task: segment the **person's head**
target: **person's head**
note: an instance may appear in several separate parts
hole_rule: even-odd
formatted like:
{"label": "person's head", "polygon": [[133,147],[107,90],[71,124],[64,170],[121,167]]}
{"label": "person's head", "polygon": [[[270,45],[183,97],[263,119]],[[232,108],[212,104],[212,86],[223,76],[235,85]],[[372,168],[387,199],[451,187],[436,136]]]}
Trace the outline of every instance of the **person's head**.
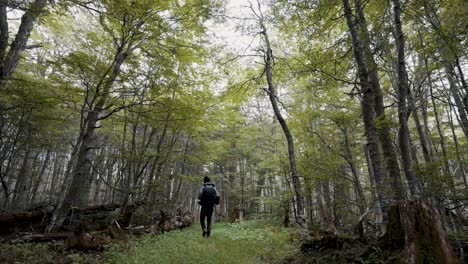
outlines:
{"label": "person's head", "polygon": [[210,182],[210,178],[207,176],[205,176],[203,180],[204,180],[204,183]]}

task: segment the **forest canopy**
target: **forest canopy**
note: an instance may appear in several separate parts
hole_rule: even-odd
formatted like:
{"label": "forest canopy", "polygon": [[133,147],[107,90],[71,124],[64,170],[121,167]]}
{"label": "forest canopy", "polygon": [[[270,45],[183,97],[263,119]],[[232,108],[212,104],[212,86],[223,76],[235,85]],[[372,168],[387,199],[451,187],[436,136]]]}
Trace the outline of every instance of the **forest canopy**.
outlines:
{"label": "forest canopy", "polygon": [[70,209],[112,204],[126,205],[135,202],[143,204],[141,219],[149,219],[160,210],[172,215],[198,212],[197,193],[204,176],[210,176],[222,195],[217,218],[233,220],[245,217],[275,219],[284,224],[296,223],[300,225],[302,240],[306,240],[309,226],[318,225],[326,231],[350,230],[365,217],[378,224],[375,233],[390,220],[389,208],[396,202],[422,198],[430,201],[450,230],[460,233],[467,223],[468,177],[468,117],[467,54],[468,4],[462,0],[361,1],[295,0],[230,1],[214,0],[73,0],[69,1],[24,0],[0,1],[0,210],[5,211],[25,210],[41,203],[52,203],[55,209],[49,229],[62,225]]}

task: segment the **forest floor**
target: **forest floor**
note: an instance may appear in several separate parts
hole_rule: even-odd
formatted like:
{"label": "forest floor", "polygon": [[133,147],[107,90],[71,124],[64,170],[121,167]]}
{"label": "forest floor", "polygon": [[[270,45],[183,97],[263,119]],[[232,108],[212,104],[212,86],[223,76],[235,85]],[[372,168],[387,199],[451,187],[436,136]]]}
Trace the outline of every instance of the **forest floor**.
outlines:
{"label": "forest floor", "polygon": [[[211,238],[203,238],[198,223],[184,229],[173,231],[158,235],[131,236],[124,241],[116,242],[106,246],[104,250],[91,252],[81,252],[73,250],[66,250],[63,241],[43,243],[0,244],[0,263],[48,263],[52,264],[65,263],[84,263],[88,264],[107,263],[126,263],[197,264],[201,263],[226,264],[268,263],[273,264],[343,264],[347,263],[366,264],[386,263],[387,258],[377,248],[365,257],[361,257],[370,244],[364,244],[350,237],[339,235],[347,241],[339,248],[313,247],[304,252],[300,252],[300,245],[298,227],[286,228],[270,222],[253,220],[240,223],[215,223],[212,228]],[[321,243],[328,243],[326,237],[315,231],[311,230]]]}
{"label": "forest floor", "polygon": [[284,263],[284,259],[291,259],[298,255],[300,246],[292,228],[284,228],[261,221],[248,221],[240,223],[214,223],[210,239],[202,237],[199,225],[195,224],[186,229],[173,231],[162,235],[152,236],[147,235],[133,238],[124,243],[114,243],[101,252],[91,252],[85,253],[65,250],[62,242],[35,244],[0,245],[0,263],[160,263],[164,264],[177,263],[241,263],[245,264],[252,263]]}

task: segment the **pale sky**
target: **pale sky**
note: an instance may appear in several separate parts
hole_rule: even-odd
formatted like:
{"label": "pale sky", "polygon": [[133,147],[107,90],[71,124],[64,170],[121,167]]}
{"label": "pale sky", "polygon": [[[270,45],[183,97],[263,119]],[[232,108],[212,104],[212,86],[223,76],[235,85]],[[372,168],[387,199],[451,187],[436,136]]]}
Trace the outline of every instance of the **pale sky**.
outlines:
{"label": "pale sky", "polygon": [[[214,35],[213,43],[220,44],[225,44],[237,54],[243,54],[248,47],[252,44],[257,47],[258,40],[251,43],[253,39],[253,36],[249,36],[244,33],[242,33],[239,27],[245,27],[253,22],[245,19],[253,17],[249,8],[249,0],[228,0],[226,8],[226,14],[227,18],[225,23],[221,24],[214,24],[210,22],[209,27],[210,33]],[[251,0],[252,3],[256,4],[256,0]]]}

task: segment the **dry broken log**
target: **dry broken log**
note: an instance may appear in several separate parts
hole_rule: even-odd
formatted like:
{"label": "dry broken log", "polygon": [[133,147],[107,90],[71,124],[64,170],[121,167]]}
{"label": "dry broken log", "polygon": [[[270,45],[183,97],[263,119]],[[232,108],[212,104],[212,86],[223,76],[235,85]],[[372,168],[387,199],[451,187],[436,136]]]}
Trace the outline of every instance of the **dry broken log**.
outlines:
{"label": "dry broken log", "polygon": [[[58,240],[65,240],[65,245],[67,249],[73,249],[83,251],[94,250],[98,250],[113,240],[125,240],[129,234],[142,234],[146,232],[153,234],[157,234],[167,232],[172,230],[189,226],[193,223],[194,219],[192,215],[188,213],[182,216],[171,217],[167,215],[162,211],[154,218],[153,225],[149,226],[145,225],[135,226],[130,225],[131,219],[136,207],[142,203],[133,203],[123,207],[117,204],[109,204],[80,209],[75,208],[71,210],[67,216],[65,229],[71,232],[43,233],[52,213],[53,209],[51,207],[46,213],[45,208],[29,211],[5,214],[1,215],[0,221],[4,220],[0,229],[6,230],[4,235],[0,237],[0,242],[8,242],[12,243],[27,242],[46,242]],[[32,228],[38,220],[42,223],[42,229]],[[24,226],[23,230],[18,227]]]}
{"label": "dry broken log", "polygon": [[446,233],[441,222],[441,217],[428,200],[417,199],[419,200],[408,200],[398,202],[390,207],[388,212],[389,218],[385,235],[377,242],[377,247],[389,255],[389,261],[385,263],[428,264],[441,264],[439,263],[451,264],[460,263],[453,251],[448,241]]}
{"label": "dry broken log", "polygon": [[166,232],[176,229],[181,229],[192,225],[194,221],[194,217],[190,214],[192,213],[187,213],[182,216],[176,216],[172,218],[169,219],[163,211],[160,211],[160,215],[157,216],[157,220],[156,223],[151,225],[145,229],[145,232],[151,234],[151,235],[155,235]]}
{"label": "dry broken log", "polygon": [[46,203],[42,204],[36,205],[26,210],[22,211],[11,212],[7,212],[0,214],[0,235],[4,235],[13,233],[18,232],[42,232],[47,224],[50,217],[55,207],[53,204]]}
{"label": "dry broken log", "polygon": [[375,209],[367,208],[366,212],[360,217],[358,222],[354,229],[354,233],[358,235],[360,240],[363,241],[374,240],[381,236],[381,228],[380,224],[381,222],[381,218]]}
{"label": "dry broken log", "polygon": [[144,204],[143,202],[135,202],[130,205],[115,204],[109,204],[94,206],[86,208],[74,208],[70,210],[65,219],[63,228],[67,230],[73,230],[78,225],[82,225],[83,229],[88,231],[95,230],[106,230],[113,222],[117,221],[120,227],[128,227],[130,224],[136,208]]}
{"label": "dry broken log", "polygon": [[103,247],[111,242],[111,238],[109,235],[102,233],[81,233],[75,234],[69,237],[65,241],[65,245],[67,249],[73,249],[81,251],[99,250],[103,249]]}
{"label": "dry broken log", "polygon": [[301,244],[301,251],[306,252],[312,250],[316,250],[320,251],[330,249],[342,249],[346,244],[350,244],[353,242],[353,238],[344,235],[338,234],[324,230],[321,230],[320,232],[311,238]]}

